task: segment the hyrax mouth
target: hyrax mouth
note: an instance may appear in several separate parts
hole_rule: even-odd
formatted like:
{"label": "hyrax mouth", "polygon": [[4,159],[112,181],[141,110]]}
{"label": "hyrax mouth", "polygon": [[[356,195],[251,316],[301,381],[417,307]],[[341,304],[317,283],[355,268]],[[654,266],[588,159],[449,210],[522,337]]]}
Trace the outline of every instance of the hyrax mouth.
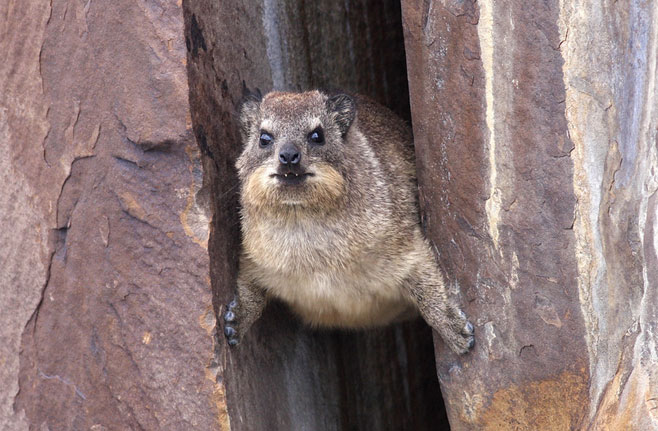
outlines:
{"label": "hyrax mouth", "polygon": [[313,174],[307,172],[303,173],[299,173],[290,171],[289,172],[272,174],[271,176],[276,178],[280,182],[284,184],[290,185],[294,185],[303,183],[308,177],[313,176]]}

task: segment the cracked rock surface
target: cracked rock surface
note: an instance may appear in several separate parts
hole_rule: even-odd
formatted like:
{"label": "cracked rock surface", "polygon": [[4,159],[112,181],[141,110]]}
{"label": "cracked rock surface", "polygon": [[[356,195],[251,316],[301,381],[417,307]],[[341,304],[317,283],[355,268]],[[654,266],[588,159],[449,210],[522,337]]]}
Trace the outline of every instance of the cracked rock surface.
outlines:
{"label": "cracked rock surface", "polygon": [[[371,95],[409,117],[399,6],[394,2],[304,2],[280,3],[264,2],[265,10],[247,2],[186,1],[24,1],[1,4],[0,49],[8,55],[0,65],[0,140],[2,144],[0,210],[0,262],[0,429],[180,430],[335,429],[434,429],[445,416],[436,379],[429,328],[418,322],[367,334],[316,333],[303,329],[284,308],[273,306],[240,351],[230,356],[215,336],[219,300],[232,293],[239,240],[233,161],[239,150],[233,111],[244,81],[265,90],[273,83],[296,82],[300,86],[328,85],[341,72],[336,84]],[[325,25],[321,33],[308,31],[318,15],[345,26],[345,33]],[[276,34],[288,48],[268,57],[265,40]],[[347,12],[351,22],[340,22]]]}
{"label": "cracked rock surface", "polygon": [[189,121],[182,8],[174,2],[28,1],[1,5],[0,48],[7,55],[0,67],[0,140],[2,144],[0,211],[0,262],[0,429],[212,429],[219,421],[222,406],[214,379],[208,377],[213,355],[214,315],[212,311],[207,251],[208,217],[197,199],[202,185],[201,162]]}
{"label": "cracked rock surface", "polygon": [[452,430],[544,429],[658,430],[658,359],[657,306],[658,284],[656,236],[658,203],[658,104],[656,78],[658,43],[658,3],[643,1],[598,2],[594,1],[402,1],[414,136],[425,225],[452,280],[459,285],[477,329],[474,353],[455,362],[445,358],[443,345],[437,344],[437,367]]}
{"label": "cracked rock surface", "polygon": [[[444,403],[452,430],[658,430],[658,102],[657,91],[658,2],[645,0],[593,1],[402,0],[402,16],[396,1],[245,1],[176,0],[132,1],[26,0],[0,3],[0,227],[0,430],[212,430],[307,429],[446,430]],[[413,121],[424,224],[437,255],[475,327],[476,345],[470,354],[456,359],[439,341],[432,347],[429,328],[416,322],[367,333],[312,332],[302,328],[284,307],[273,305],[233,352],[216,335],[216,315],[233,292],[239,240],[234,158],[240,153],[233,109],[244,84],[264,90],[336,87],[368,94]]]}

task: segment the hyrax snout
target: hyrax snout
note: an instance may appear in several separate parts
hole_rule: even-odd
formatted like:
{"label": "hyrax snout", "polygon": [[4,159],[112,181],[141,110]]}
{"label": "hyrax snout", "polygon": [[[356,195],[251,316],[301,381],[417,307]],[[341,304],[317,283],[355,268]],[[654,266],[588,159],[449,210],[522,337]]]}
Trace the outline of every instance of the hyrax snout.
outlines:
{"label": "hyrax snout", "polygon": [[473,326],[456,304],[448,296],[443,276],[420,226],[416,197],[416,185],[412,138],[408,126],[389,110],[364,97],[311,91],[302,93],[271,92],[263,97],[248,97],[241,106],[240,117],[243,151],[236,164],[239,176],[243,241],[236,295],[224,313],[224,331],[230,345],[236,345],[261,313],[270,298],[279,298],[306,322],[314,326],[346,328],[365,328],[384,325],[420,314],[456,353],[465,353],[474,345]]}

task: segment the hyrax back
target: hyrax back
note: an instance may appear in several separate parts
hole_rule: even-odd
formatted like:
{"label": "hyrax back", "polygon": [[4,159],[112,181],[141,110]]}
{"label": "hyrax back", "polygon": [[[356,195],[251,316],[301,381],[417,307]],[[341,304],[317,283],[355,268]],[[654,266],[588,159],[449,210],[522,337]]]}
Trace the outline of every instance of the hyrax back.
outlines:
{"label": "hyrax back", "polygon": [[236,297],[227,307],[224,332],[233,346],[260,315],[268,299],[274,297],[283,300],[304,320],[314,326],[357,328],[379,326],[420,314],[443,338],[455,352],[464,353],[474,344],[473,328],[462,311],[448,299],[444,281],[430,248],[421,231],[416,200],[415,169],[411,133],[406,124],[387,109],[365,98],[341,94],[333,96],[317,91],[301,93],[271,92],[263,98],[249,98],[241,107],[240,116],[244,149],[237,163],[241,187],[243,245]]}

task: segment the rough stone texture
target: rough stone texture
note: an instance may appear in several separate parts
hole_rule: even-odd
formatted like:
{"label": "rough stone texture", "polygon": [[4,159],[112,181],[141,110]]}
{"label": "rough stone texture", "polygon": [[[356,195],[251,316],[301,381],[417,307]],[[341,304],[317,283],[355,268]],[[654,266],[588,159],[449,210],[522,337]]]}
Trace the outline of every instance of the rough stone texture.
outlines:
{"label": "rough stone texture", "polygon": [[204,1],[21,1],[0,3],[0,50],[5,56],[0,68],[0,223],[0,429],[223,429],[323,429],[422,430],[442,427],[442,404],[434,375],[428,327],[416,323],[368,333],[311,332],[301,327],[282,305],[271,306],[240,347],[230,351],[215,336],[215,315],[233,292],[239,237],[234,159],[240,151],[233,112],[244,84],[264,90],[275,88],[341,87],[373,96],[409,119],[404,60],[399,29],[404,24],[411,103],[425,225],[441,262],[477,326],[476,350],[458,359],[436,340],[437,370],[453,430],[658,429],[658,103],[656,77],[658,46],[658,3],[649,0],[585,1],[404,0],[401,21],[395,1]]}
{"label": "rough stone texture", "polygon": [[578,204],[575,217],[576,253],[579,271],[578,284],[585,323],[591,382],[589,389],[591,400],[587,414],[587,422],[594,429],[657,430],[658,423],[658,193],[658,90],[656,86],[658,42],[658,2],[629,0],[612,4],[576,1],[560,5],[560,30],[565,41],[562,47],[566,93],[566,115],[569,133],[575,147],[572,155],[575,173],[573,182]]}
{"label": "rough stone texture", "polygon": [[[0,67],[0,138],[5,145],[0,161],[1,283],[0,324],[0,430],[109,429],[284,429],[436,429],[447,423],[434,370],[430,329],[418,322],[369,333],[312,332],[301,328],[283,307],[272,306],[241,348],[229,353],[215,335],[215,313],[233,291],[239,237],[233,163],[239,149],[233,113],[244,80],[249,86],[288,88],[335,86],[372,95],[409,119],[406,78],[399,4],[371,2],[264,3],[254,8],[253,3],[146,1],[85,2],[59,0],[6,2],[0,6],[0,46],[7,57]],[[215,223],[209,239],[209,217],[203,208],[210,206]]]}
{"label": "rough stone texture", "polygon": [[0,430],[130,429],[215,429],[221,413],[217,389],[209,369],[213,356],[214,313],[212,309],[207,248],[208,220],[195,200],[202,181],[200,156],[192,133],[188,101],[182,7],[174,1],[46,1],[1,2],[0,49],[5,58],[0,67],[0,173],[3,192],[0,197],[0,262]]}
{"label": "rough stone texture", "polygon": [[[233,295],[239,239],[236,174],[233,164],[241,149],[234,112],[241,97],[243,83],[253,89],[306,89],[316,87],[338,87],[371,95],[408,118],[408,103],[399,5],[392,1],[346,1],[222,2],[199,0],[184,1],[192,120],[198,142],[204,154],[205,181],[212,189],[213,223],[209,246],[215,309],[218,313]],[[231,430],[409,430],[442,429],[445,425],[439,390],[435,376],[430,331],[422,322],[369,333],[342,333],[311,331],[300,326],[295,318],[281,305],[271,305],[239,346],[229,350],[222,340],[217,351],[217,378],[225,388]]]}
{"label": "rough stone texture", "polygon": [[658,269],[656,242],[658,199],[656,56],[658,49],[658,4],[650,1],[565,1],[525,2],[404,0],[403,11],[411,104],[424,223],[447,273],[460,290],[476,323],[476,349],[464,358],[451,358],[437,340],[437,368],[452,430],[658,429],[657,340]]}
{"label": "rough stone texture", "polygon": [[[52,215],[48,218],[49,202],[56,200],[58,190],[43,190],[43,184],[49,184],[53,175],[45,176],[41,143],[48,134],[47,108],[39,72],[39,54],[45,28],[50,12],[47,4],[36,1],[13,6],[11,11],[8,2],[0,4],[0,15],[12,18],[0,21],[0,52],[6,53],[6,58],[0,65],[0,141],[2,148],[0,155],[0,209],[0,301],[0,401],[0,429],[18,430],[27,429],[28,422],[23,411],[14,412],[13,406],[18,390],[19,351],[21,347],[21,335],[40,298],[41,291],[46,281],[49,253],[46,246],[49,228],[55,224]],[[62,171],[57,176],[61,183],[65,175]],[[21,28],[29,28],[30,32],[16,32]],[[39,183],[33,182],[41,176]],[[35,189],[42,189],[38,195]]]}

